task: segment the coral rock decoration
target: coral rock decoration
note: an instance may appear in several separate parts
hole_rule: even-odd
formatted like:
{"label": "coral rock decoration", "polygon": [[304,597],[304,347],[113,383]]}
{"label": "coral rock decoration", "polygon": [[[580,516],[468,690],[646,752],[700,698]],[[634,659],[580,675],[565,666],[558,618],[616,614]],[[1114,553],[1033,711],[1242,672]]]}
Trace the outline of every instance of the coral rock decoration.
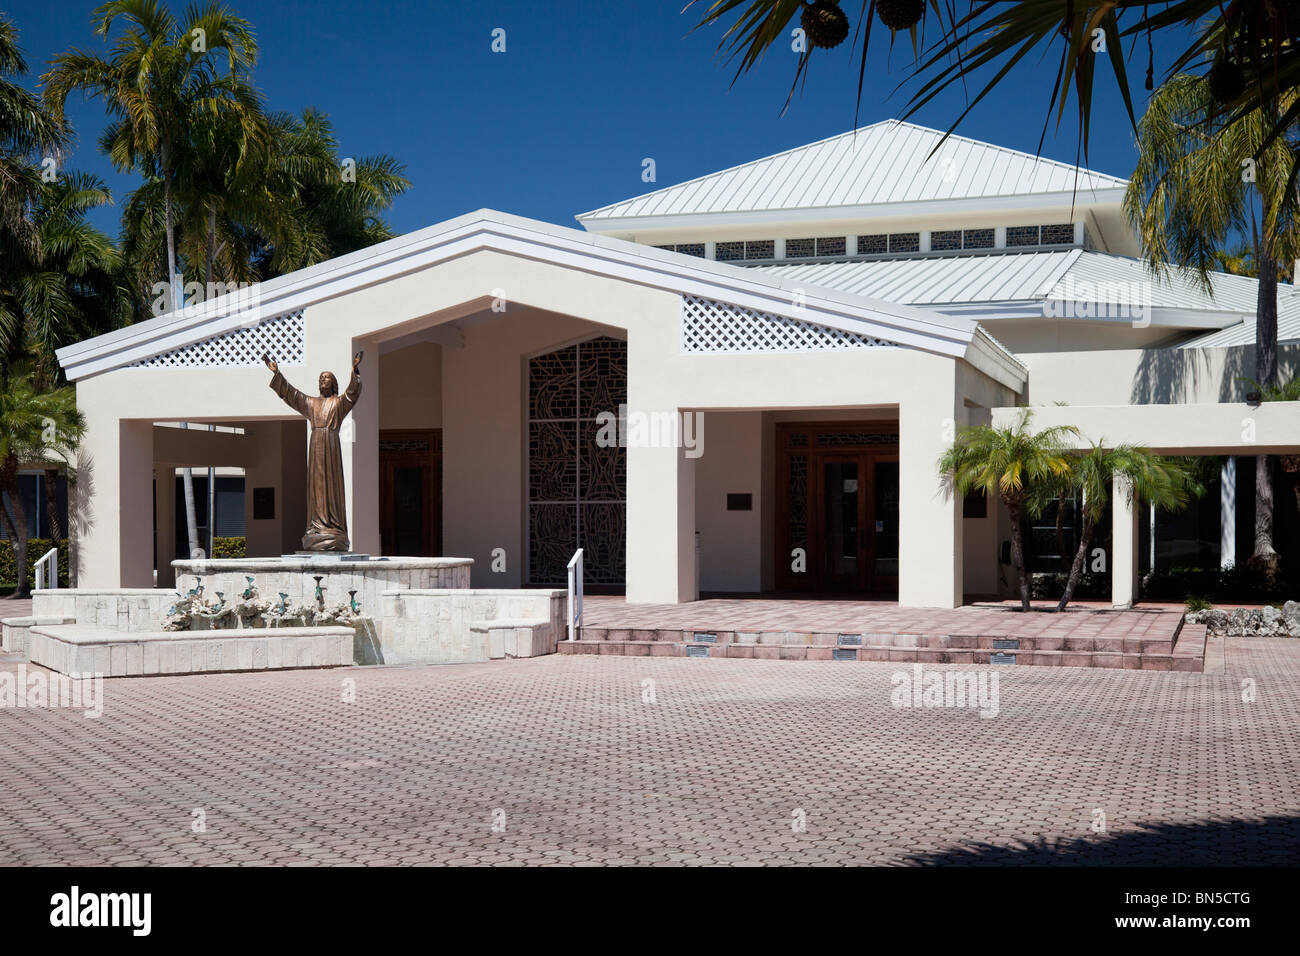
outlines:
{"label": "coral rock decoration", "polygon": [[828,49],[839,45],[847,36],[849,29],[848,19],[836,2],[829,0],[816,0],[816,2],[805,5],[800,18],[801,25],[808,39],[813,46]]}
{"label": "coral rock decoration", "polygon": [[917,25],[924,14],[925,6],[925,0],[878,0],[877,8],[878,16],[882,23],[892,31],[907,30]]}
{"label": "coral rock decoration", "polygon": [[1210,91],[1215,100],[1221,103],[1230,103],[1239,98],[1245,90],[1245,80],[1242,71],[1238,65],[1226,56],[1220,56],[1215,62],[1207,75]]}

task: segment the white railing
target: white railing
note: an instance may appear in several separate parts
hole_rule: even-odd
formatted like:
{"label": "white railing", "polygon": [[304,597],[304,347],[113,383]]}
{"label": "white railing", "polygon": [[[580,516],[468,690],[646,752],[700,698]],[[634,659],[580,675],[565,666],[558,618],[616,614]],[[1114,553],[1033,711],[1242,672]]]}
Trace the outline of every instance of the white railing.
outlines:
{"label": "white railing", "polygon": [[573,641],[577,639],[577,633],[582,623],[583,605],[583,551],[580,547],[575,553],[568,563],[567,568],[567,624],[568,640]]}
{"label": "white railing", "polygon": [[58,589],[58,551],[57,547],[53,547],[35,562],[35,583],[37,589]]}

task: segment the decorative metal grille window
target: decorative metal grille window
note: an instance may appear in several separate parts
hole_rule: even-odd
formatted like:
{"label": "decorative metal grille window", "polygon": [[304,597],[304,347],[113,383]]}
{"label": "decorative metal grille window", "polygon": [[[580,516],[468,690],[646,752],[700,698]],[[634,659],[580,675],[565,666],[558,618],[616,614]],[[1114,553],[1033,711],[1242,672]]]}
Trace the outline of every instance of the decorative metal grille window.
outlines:
{"label": "decorative metal grille window", "polygon": [[816,435],[816,443],[818,447],[889,445],[897,445],[899,441],[899,435],[896,431],[891,433],[881,432],[823,432]]}
{"label": "decorative metal grille window", "polygon": [[674,251],[686,255],[702,258],[705,256],[705,245],[702,243],[684,243],[678,244],[656,245],[654,248],[670,251]]}
{"label": "decorative metal grille window", "polygon": [[745,259],[745,242],[718,242],[715,248],[715,259],[718,261],[735,261]]}
{"label": "decorative metal grille window", "polygon": [[172,368],[185,367],[242,367],[263,365],[261,355],[268,353],[282,366],[291,367],[304,365],[304,313],[300,310],[272,318],[135,362],[131,367]]}
{"label": "decorative metal grille window", "polygon": [[994,248],[994,229],[990,228],[963,230],[962,246],[964,249],[989,248]]}
{"label": "decorative metal grille window", "polygon": [[682,352],[773,352],[836,349],[856,349],[895,346],[886,340],[694,296],[682,296]]}
{"label": "decorative metal grille window", "polygon": [[803,238],[799,239],[787,239],[785,245],[785,254],[787,258],[795,258],[810,257],[816,255],[816,240],[812,238]]}
{"label": "decorative metal grille window", "polygon": [[1034,226],[1007,227],[1007,234],[1006,243],[1008,247],[1017,246],[1030,246],[1039,244],[1039,226]]}
{"label": "decorative metal grille window", "polygon": [[1040,243],[1044,245],[1074,244],[1074,227],[1072,223],[1059,224],[1043,225],[1041,229]]}
{"label": "decorative metal grille window", "polygon": [[834,236],[830,237],[819,237],[816,241],[816,254],[819,256],[841,256],[845,254],[846,250],[846,238],[843,236]]}
{"label": "decorative metal grille window", "polygon": [[596,416],[603,412],[617,413],[627,399],[627,342],[607,337],[599,337],[529,359],[528,374],[528,579],[532,585],[563,585],[567,578],[567,563],[579,546],[584,549],[584,582],[597,585],[623,585],[625,577],[626,448],[598,446]]}
{"label": "decorative metal grille window", "polygon": [[962,246],[962,231],[958,230],[932,231],[930,246],[932,251],[941,251],[960,250]]}
{"label": "decorative metal grille window", "polygon": [[914,252],[919,251],[919,233],[913,233],[889,234],[889,252],[893,253],[900,252]]}
{"label": "decorative metal grille window", "polygon": [[880,233],[879,235],[861,235],[857,237],[857,251],[859,255],[876,254],[882,254],[888,252],[888,243],[889,237]]}
{"label": "decorative metal grille window", "polygon": [[775,244],[774,240],[762,240],[758,241],[747,241],[745,244],[745,259],[771,259],[775,258]]}

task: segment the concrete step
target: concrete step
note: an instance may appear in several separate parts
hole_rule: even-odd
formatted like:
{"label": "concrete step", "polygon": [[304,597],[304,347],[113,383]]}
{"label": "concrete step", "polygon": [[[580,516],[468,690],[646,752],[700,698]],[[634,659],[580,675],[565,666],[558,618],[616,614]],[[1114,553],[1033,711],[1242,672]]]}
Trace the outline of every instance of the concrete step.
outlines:
{"label": "concrete step", "polygon": [[1067,637],[914,633],[760,631],[755,632],[682,630],[675,629],[629,630],[582,627],[580,636],[584,641],[689,643],[719,646],[732,644],[825,647],[873,647],[962,651],[990,651],[1022,654],[1038,652],[1111,653],[1157,655],[1173,653],[1175,641],[1170,639],[1110,638],[1099,636],[1081,636]]}
{"label": "concrete step", "polygon": [[[743,659],[831,661],[870,661],[903,663],[968,664],[976,666],[1033,665],[1200,672],[1203,668],[1204,650],[1199,657],[1189,650],[1181,655],[1166,650],[1137,650],[1133,651],[1048,649],[995,650],[991,648],[872,643],[859,645],[839,645],[821,642],[757,642],[727,641],[716,643],[660,639],[642,640],[589,639],[584,628],[582,639],[559,642],[559,653],[646,656],[699,657]],[[1167,646],[1170,642],[1148,642]]]}

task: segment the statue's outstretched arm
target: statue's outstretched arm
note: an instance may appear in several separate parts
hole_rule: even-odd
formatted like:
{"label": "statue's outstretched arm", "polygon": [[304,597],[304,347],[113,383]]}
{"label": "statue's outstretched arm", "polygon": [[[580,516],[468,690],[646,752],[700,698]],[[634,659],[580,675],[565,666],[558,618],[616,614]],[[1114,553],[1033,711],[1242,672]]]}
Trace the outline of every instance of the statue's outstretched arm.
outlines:
{"label": "statue's outstretched arm", "polygon": [[356,403],[360,397],[362,386],[359,371],[359,366],[365,352],[359,352],[354,356],[350,380],[347,388],[344,392],[342,397],[343,413],[346,414]]}
{"label": "statue's outstretched arm", "polygon": [[305,416],[309,416],[309,404],[307,396],[295,388],[287,381],[279,370],[277,363],[264,354],[263,360],[274,373],[270,385],[277,395],[296,411]]}

